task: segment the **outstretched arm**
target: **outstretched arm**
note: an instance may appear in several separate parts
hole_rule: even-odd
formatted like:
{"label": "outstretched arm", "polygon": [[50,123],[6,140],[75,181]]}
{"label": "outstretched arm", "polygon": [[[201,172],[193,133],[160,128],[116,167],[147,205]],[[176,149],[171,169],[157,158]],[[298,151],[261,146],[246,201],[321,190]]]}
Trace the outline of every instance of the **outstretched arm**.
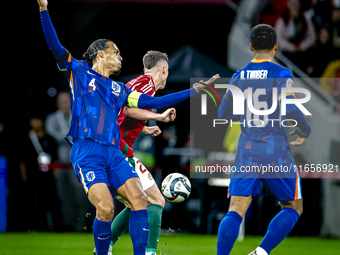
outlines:
{"label": "outstretched arm", "polygon": [[[130,107],[137,107],[143,109],[157,108],[156,109],[167,107],[174,104],[178,103],[192,96],[197,94],[200,90],[200,88],[204,88],[206,86],[200,83],[196,83],[193,88],[182,91],[175,93],[169,94],[165,96],[161,97],[152,97],[146,94],[143,94],[135,91],[131,92],[128,98],[128,103]],[[219,78],[219,75],[214,75],[210,80],[205,83],[209,84],[209,85]]]}
{"label": "outstretched arm", "polygon": [[124,115],[125,115],[132,118],[140,120],[155,120],[165,122],[169,122],[174,120],[176,116],[176,110],[173,108],[168,109],[164,112],[161,114],[155,113],[151,111],[135,108],[125,107],[124,111]]}
{"label": "outstretched arm", "polygon": [[61,63],[65,61],[69,55],[69,54],[65,48],[61,45],[59,41],[55,30],[52,24],[47,8],[48,3],[47,0],[37,0],[39,5],[40,14],[42,25],[43,31],[48,45],[58,63]]}
{"label": "outstretched arm", "polygon": [[133,91],[129,96],[128,99],[128,103],[130,107],[137,107],[143,109],[148,109],[153,108],[158,109],[170,106],[171,105],[178,103],[192,96],[197,94],[196,90],[193,88],[171,94],[161,97],[153,97],[148,95]]}

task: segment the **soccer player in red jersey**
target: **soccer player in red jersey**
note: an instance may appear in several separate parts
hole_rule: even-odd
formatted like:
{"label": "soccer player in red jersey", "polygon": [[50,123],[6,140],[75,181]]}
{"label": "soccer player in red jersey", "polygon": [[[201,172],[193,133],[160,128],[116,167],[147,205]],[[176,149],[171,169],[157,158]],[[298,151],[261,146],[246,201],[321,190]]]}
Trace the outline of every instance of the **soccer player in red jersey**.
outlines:
{"label": "soccer player in red jersey", "polygon": [[[137,120],[124,115],[131,111],[139,111],[141,109],[124,107],[121,111],[119,116],[120,136],[121,150],[131,164],[135,169],[141,181],[143,189],[147,196],[148,200],[147,211],[148,209],[150,226],[146,254],[156,254],[161,225],[162,212],[165,204],[165,201],[160,191],[151,174],[134,154],[132,147],[134,142],[142,131],[144,134],[158,136],[161,132],[158,126],[147,127],[144,120]],[[126,86],[134,91],[154,96],[158,89],[164,89],[168,75],[168,58],[166,54],[156,51],[148,51],[143,58],[144,74],[128,82]],[[128,205],[115,219],[111,226],[112,234],[112,243],[114,244],[118,239],[129,227],[130,208]]]}
{"label": "soccer player in red jersey", "polygon": [[[159,135],[161,132],[158,126],[149,127],[145,126],[145,120],[139,120],[126,116],[127,114],[135,116],[142,110],[136,108],[123,107],[119,115],[120,137],[121,149],[123,153],[127,158],[130,163],[135,169],[141,181],[143,189],[147,196],[148,203],[147,207],[150,226],[147,246],[146,255],[156,255],[156,251],[158,244],[161,226],[162,213],[165,203],[165,201],[160,191],[151,174],[141,162],[134,155],[132,147],[134,142],[142,132],[145,134],[155,136]],[[132,90],[152,96],[160,89],[164,89],[168,75],[168,59],[167,54],[157,51],[148,51],[143,58],[144,74],[128,82],[126,86]],[[114,220],[111,226],[112,234],[112,245],[115,244],[119,237],[129,228],[130,208],[128,203],[117,196],[118,199],[127,205],[127,206]],[[211,83],[220,77],[215,74],[207,83]],[[172,117],[175,118],[175,111]]]}

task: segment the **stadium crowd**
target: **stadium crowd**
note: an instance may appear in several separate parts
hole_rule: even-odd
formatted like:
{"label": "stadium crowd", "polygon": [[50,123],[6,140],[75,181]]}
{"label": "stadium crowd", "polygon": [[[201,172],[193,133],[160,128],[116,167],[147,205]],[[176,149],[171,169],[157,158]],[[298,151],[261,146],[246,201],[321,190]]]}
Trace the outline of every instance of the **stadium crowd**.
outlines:
{"label": "stadium crowd", "polygon": [[[257,9],[253,14],[252,23],[253,26],[260,23],[264,23],[272,25],[275,29],[277,33],[279,47],[279,51],[289,59],[318,84],[330,95],[337,101],[337,111],[340,115],[340,0],[262,0]],[[332,214],[338,215],[340,211],[340,204],[336,197],[339,192],[339,181],[330,179],[302,179],[304,194],[310,194],[304,198],[304,208],[305,214],[297,225],[296,230],[306,222],[313,219],[314,223],[314,227],[306,231],[310,233],[317,230],[314,234],[320,234],[323,236],[340,236],[339,226],[340,222]],[[299,155],[294,155],[297,166],[300,163],[308,163]],[[313,211],[314,215],[308,213]]]}
{"label": "stadium crowd", "polygon": [[[333,96],[336,101],[340,104],[340,85],[339,81],[340,75],[340,0],[285,0],[281,1],[271,0],[263,0],[255,14],[252,21],[253,25],[260,23],[264,23],[272,25],[275,29],[277,33],[279,46],[279,50],[303,71],[313,78],[329,78],[320,80],[319,85],[328,93]],[[338,105],[338,110],[340,114],[340,108]]]}
{"label": "stadium crowd", "polygon": [[22,149],[27,152],[21,154],[19,167],[20,169],[19,186],[23,194],[20,200],[24,205],[27,211],[20,226],[15,226],[13,230],[64,231],[76,231],[81,232],[83,228],[86,229],[91,223],[89,219],[91,214],[94,214],[93,208],[84,195],[82,187],[75,178],[73,168],[70,159],[70,146],[65,142],[64,137],[70,126],[71,117],[69,92],[60,92],[57,97],[56,104],[57,110],[45,116],[37,111],[31,113],[28,117],[28,130],[27,135],[23,137]]}

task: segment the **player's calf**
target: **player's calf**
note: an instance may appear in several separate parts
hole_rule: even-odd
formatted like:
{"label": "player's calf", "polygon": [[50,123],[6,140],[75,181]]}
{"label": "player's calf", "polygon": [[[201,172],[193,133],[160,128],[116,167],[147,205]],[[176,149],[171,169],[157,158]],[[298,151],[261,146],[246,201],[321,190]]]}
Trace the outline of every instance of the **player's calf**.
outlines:
{"label": "player's calf", "polygon": [[155,182],[152,186],[145,190],[145,192],[147,195],[148,203],[149,203],[147,207],[149,219],[150,229],[148,238],[148,242],[146,251],[146,255],[155,255],[157,250],[160,232],[161,227],[162,215],[163,210],[165,205],[165,200],[159,189],[156,184]]}
{"label": "player's calf", "polygon": [[[302,213],[302,208],[297,208],[298,210],[291,208],[293,207],[284,207],[272,220],[269,225],[265,236],[258,248],[256,250],[258,255],[268,255],[278,244],[282,242],[292,229],[295,225],[300,216],[299,211]],[[293,205],[295,206],[299,204],[298,199]],[[299,202],[302,204],[302,201]]]}
{"label": "player's calf", "polygon": [[239,233],[239,228],[243,218],[252,200],[252,195],[248,196],[231,196],[229,210],[228,212],[220,224],[218,232],[217,251],[217,255],[228,255],[230,252],[236,240]]}
{"label": "player's calf", "polygon": [[146,195],[143,190],[139,178],[130,178],[117,190],[118,194],[128,200],[131,206],[129,228],[130,235],[133,245],[134,255],[145,255],[146,247],[148,238],[149,230],[149,225],[147,207],[147,199]]}
{"label": "player's calf", "polygon": [[91,202],[96,208],[96,216],[93,225],[93,233],[96,250],[98,254],[108,254],[111,240],[111,221],[113,217],[114,211],[114,206],[112,197],[110,191],[105,183],[94,183],[89,189],[88,193],[88,197]]}

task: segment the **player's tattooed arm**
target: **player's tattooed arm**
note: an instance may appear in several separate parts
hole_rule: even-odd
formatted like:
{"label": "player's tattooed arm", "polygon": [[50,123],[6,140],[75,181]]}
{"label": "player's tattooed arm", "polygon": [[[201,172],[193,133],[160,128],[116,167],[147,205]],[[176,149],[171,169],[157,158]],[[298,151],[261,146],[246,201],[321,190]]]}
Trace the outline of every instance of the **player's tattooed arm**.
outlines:
{"label": "player's tattooed arm", "polygon": [[165,122],[169,122],[174,120],[176,116],[176,111],[174,108],[170,108],[165,111],[162,113],[161,114],[152,112],[150,111],[137,108],[135,108],[125,107],[124,111],[124,115],[125,115],[132,118],[142,120],[155,120]]}

